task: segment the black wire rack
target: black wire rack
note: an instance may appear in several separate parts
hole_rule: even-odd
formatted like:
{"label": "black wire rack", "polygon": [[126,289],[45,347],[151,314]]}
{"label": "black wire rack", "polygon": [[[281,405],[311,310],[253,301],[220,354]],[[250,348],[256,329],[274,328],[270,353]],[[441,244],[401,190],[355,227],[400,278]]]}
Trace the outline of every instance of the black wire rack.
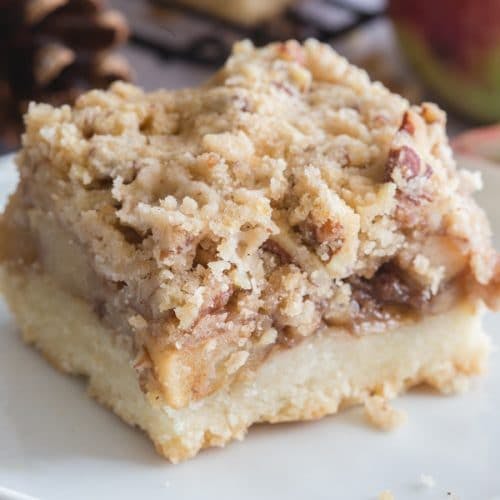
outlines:
{"label": "black wire rack", "polygon": [[156,25],[156,29],[132,24],[133,30],[131,43],[154,53],[162,59],[177,59],[210,65],[220,65],[227,57],[234,42],[243,38],[251,39],[256,45],[263,45],[272,41],[294,38],[300,40],[312,37],[324,42],[331,42],[348,33],[385,14],[385,3],[381,1],[370,3],[371,7],[367,8],[352,0],[304,0],[298,2],[283,13],[269,21],[250,28],[231,23],[191,9],[177,5],[173,2],[166,0],[149,0],[150,6],[154,13],[151,17]]}

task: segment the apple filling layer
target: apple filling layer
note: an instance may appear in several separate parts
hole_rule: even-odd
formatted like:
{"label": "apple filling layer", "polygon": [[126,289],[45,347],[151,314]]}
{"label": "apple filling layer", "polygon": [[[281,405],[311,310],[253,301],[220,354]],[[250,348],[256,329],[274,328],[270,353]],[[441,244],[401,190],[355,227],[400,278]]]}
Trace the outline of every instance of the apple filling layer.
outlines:
{"label": "apple filling layer", "polygon": [[[342,327],[353,335],[375,334],[392,330],[403,324],[418,322],[422,316],[446,312],[464,301],[472,291],[467,284],[466,268],[454,268],[454,275],[434,293],[402,270],[392,261],[384,264],[369,278],[349,276],[342,285],[350,291],[349,300],[337,302],[335,298],[312,303],[317,319],[304,330],[286,323],[286,316],[279,311],[283,300],[283,289],[272,278],[265,293],[266,301],[261,301],[261,309],[249,311],[245,290],[228,290],[199,312],[197,320],[188,332],[194,341],[176,345],[175,341],[165,342],[166,332],[179,330],[179,320],[172,314],[154,318],[141,302],[123,294],[124,284],[107,280],[100,276],[85,250],[70,231],[62,227],[53,216],[32,208],[26,210],[29,229],[24,235],[14,229],[10,236],[10,242],[22,242],[23,248],[11,247],[12,255],[31,254],[33,272],[50,275],[63,289],[93,305],[93,309],[98,318],[117,333],[132,338],[136,357],[135,367],[145,391],[151,394],[161,394],[170,406],[179,408],[208,395],[238,375],[242,367],[254,369],[274,350],[293,347],[310,335],[327,331],[329,326]],[[269,240],[262,247],[263,259],[269,259],[273,269],[272,274],[280,277],[300,274],[300,269],[275,241]],[[264,309],[265,304],[276,304],[274,309]],[[261,331],[256,334],[257,324]]]}

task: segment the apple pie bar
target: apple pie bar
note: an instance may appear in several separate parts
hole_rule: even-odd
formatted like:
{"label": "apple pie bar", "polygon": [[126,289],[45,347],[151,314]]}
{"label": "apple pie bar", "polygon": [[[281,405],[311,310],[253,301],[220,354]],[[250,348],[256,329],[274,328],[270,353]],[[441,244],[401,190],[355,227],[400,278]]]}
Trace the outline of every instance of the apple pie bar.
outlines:
{"label": "apple pie bar", "polygon": [[1,287],[25,339],[62,371],[87,376],[89,393],[129,423],[144,429],[162,455],[175,462],[192,457],[202,448],[242,438],[252,423],[315,419],[360,402],[384,410],[384,402],[415,384],[427,383],[443,392],[455,391],[486,366],[489,343],[480,326],[483,309],[499,305],[500,273],[486,217],[471,196],[481,185],[479,174],[457,169],[445,133],[445,114],[432,103],[414,107],[376,82],[325,45],[311,39],[303,44],[292,41],[256,48],[246,40],[235,45],[226,65],[201,87],[149,93],[118,81],[107,91],[91,91],[81,96],[72,107],[31,104],[25,118],[26,129],[17,162],[21,180],[0,221]]}
{"label": "apple pie bar", "polygon": [[[225,20],[244,26],[253,26],[271,19],[282,12],[287,6],[292,4],[296,0],[233,0],[229,1],[225,0],[177,0],[175,4],[192,8],[201,12],[207,13]],[[163,0],[168,6],[168,0]]]}

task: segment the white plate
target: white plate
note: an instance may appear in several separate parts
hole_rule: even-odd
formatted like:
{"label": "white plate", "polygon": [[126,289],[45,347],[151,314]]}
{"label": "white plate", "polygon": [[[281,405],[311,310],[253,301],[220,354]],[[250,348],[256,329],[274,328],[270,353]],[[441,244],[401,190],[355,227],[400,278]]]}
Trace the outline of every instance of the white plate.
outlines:
{"label": "white plate", "polygon": [[[397,400],[396,406],[409,412],[409,423],[393,433],[381,433],[365,425],[360,410],[356,409],[314,423],[256,426],[244,441],[234,443],[225,448],[205,451],[195,459],[176,466],[170,465],[157,455],[148,439],[139,431],[129,427],[86,396],[84,381],[57,373],[32,349],[22,344],[6,308],[0,303],[0,486],[46,500],[131,499],[215,499],[219,500],[272,499],[374,499],[384,489],[391,489],[397,499],[471,499],[492,500],[500,495],[500,352],[493,352],[490,374],[473,382],[470,392],[458,397],[440,397],[428,391],[415,391]],[[500,234],[500,215],[497,210],[500,185],[500,171],[484,167],[485,189],[479,198],[489,212],[497,239]],[[2,199],[15,182],[11,160],[4,160],[0,168],[0,187]],[[500,326],[500,317],[489,314],[486,319],[487,330],[493,333]],[[419,482],[421,473],[431,475],[437,484],[428,489]],[[0,488],[0,499],[14,498]]]}

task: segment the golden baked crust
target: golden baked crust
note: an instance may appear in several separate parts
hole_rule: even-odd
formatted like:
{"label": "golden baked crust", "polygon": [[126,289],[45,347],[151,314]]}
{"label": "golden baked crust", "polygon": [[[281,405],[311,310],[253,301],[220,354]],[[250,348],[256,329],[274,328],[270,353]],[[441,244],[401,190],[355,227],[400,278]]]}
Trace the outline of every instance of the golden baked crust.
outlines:
{"label": "golden baked crust", "polygon": [[477,174],[457,170],[446,139],[444,114],[432,104],[413,107],[353,66],[327,46],[311,40],[302,45],[292,41],[256,49],[248,41],[237,44],[225,66],[204,87],[147,94],[132,86],[117,82],[108,92],[92,91],[80,97],[73,108],[31,104],[19,159],[21,184],[4,217],[1,248],[6,261],[34,262],[72,292],[91,303],[99,317],[120,334],[133,338],[137,359],[135,365],[145,392],[162,395],[171,407],[181,408],[212,393],[236,379],[241,370],[258,366],[273,350],[294,345],[328,326],[346,326],[355,334],[376,334],[448,309],[467,296],[474,297],[487,290],[490,298],[497,296],[496,255],[490,244],[487,220],[470,195],[481,184]]}

